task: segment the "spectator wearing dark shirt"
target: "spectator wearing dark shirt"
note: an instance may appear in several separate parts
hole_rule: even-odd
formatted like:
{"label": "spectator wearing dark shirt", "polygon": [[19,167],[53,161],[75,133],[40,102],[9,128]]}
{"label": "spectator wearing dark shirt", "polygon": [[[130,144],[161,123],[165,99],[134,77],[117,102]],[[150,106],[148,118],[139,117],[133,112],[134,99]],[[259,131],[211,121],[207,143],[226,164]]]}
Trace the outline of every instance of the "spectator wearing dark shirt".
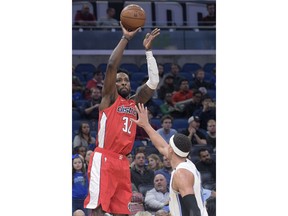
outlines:
{"label": "spectator wearing dark shirt", "polygon": [[[207,9],[208,15],[203,17],[202,16],[202,20],[201,18],[199,24],[201,26],[216,26],[216,4],[214,3],[209,3],[209,5],[208,3],[206,7]],[[215,28],[210,28],[213,29],[215,30]],[[205,27],[204,31],[206,29]]]}
{"label": "spectator wearing dark shirt", "polygon": [[131,182],[136,186],[139,191],[140,192],[145,194],[147,190],[153,188],[154,172],[154,171],[147,169],[147,167],[145,164],[145,154],[142,152],[137,152],[135,155],[134,165],[131,169]]}
{"label": "spectator wearing dark shirt", "polygon": [[210,172],[214,181],[216,181],[216,162],[212,159],[211,158],[209,151],[206,149],[204,148],[199,150],[199,154],[200,161],[199,161],[194,165],[197,167],[198,171],[203,172]]}
{"label": "spectator wearing dark shirt", "polygon": [[201,87],[205,87],[207,89],[215,89],[215,87],[212,83],[204,81],[205,75],[205,71],[201,68],[197,70],[194,75],[195,76],[192,81],[191,88],[194,89],[199,89]]}
{"label": "spectator wearing dark shirt", "polygon": [[200,120],[198,116],[191,116],[188,120],[188,124],[189,124],[188,128],[180,132],[181,133],[187,136],[191,139],[192,145],[202,144],[206,145],[207,143],[206,139],[206,135],[202,132],[199,130]]}
{"label": "spectator wearing dark shirt", "polygon": [[74,21],[74,25],[81,26],[81,27],[90,26],[95,26],[96,24],[96,19],[94,15],[90,12],[90,9],[88,4],[84,3],[82,7],[82,10],[78,10],[75,16]]}
{"label": "spectator wearing dark shirt", "polygon": [[97,87],[95,89],[94,87],[90,89],[91,95],[91,99],[87,101],[84,105],[83,110],[84,117],[89,120],[94,120],[98,121],[99,115],[99,107],[101,100],[101,89]]}

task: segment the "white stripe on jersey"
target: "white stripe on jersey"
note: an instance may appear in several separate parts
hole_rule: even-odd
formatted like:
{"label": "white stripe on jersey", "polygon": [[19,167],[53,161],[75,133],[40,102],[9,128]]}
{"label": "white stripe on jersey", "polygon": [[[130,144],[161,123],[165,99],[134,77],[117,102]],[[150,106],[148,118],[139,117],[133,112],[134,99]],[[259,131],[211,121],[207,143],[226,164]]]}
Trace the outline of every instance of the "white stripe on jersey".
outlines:
{"label": "white stripe on jersey", "polygon": [[101,163],[102,153],[96,152],[95,151],[93,158],[92,166],[91,168],[90,179],[89,190],[90,198],[89,202],[86,207],[86,208],[93,209],[97,207],[98,203],[99,196],[100,190],[100,173]]}
{"label": "white stripe on jersey", "polygon": [[103,112],[100,123],[100,128],[98,132],[98,139],[99,147],[104,148],[105,135],[106,127],[106,123],[107,117],[105,113]]}

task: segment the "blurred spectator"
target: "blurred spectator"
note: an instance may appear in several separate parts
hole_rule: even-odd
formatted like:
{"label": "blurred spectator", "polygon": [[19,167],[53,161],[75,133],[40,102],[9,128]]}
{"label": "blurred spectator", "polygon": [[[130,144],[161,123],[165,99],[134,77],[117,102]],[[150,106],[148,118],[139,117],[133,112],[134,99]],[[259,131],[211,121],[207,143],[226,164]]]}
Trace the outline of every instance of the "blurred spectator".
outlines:
{"label": "blurred spectator", "polygon": [[87,150],[87,147],[83,146],[79,146],[76,150],[75,154],[80,154],[78,155],[82,156],[84,163],[84,168],[85,166],[85,158]]}
{"label": "blurred spectator", "polygon": [[84,203],[84,199],[85,199],[88,193],[88,179],[86,171],[84,166],[84,162],[82,158],[77,154],[72,156],[72,212],[77,211],[75,210],[80,209],[86,213],[87,215],[87,210],[83,208]]}
{"label": "blurred spectator", "polygon": [[103,17],[99,18],[98,23],[99,26],[119,26],[119,22],[118,20],[113,17],[115,17],[115,13],[116,13],[114,8],[109,7],[108,9],[107,7],[106,13],[106,17]]}
{"label": "blurred spectator", "polygon": [[209,216],[216,216],[216,197],[209,197],[211,198],[207,199],[206,204],[206,208],[208,215]]}
{"label": "blurred spectator", "polygon": [[197,115],[201,119],[200,124],[200,128],[206,130],[207,130],[207,122],[211,119],[217,120],[216,119],[216,105],[211,98],[212,97],[206,96],[204,97],[202,97],[202,108],[199,109],[194,111],[193,115]]}
{"label": "blurred spectator", "polygon": [[150,154],[150,156],[149,154],[147,158],[148,160],[148,169],[149,169],[155,172],[157,170],[161,169],[163,166],[162,162],[160,158],[157,154]]}
{"label": "blurred spectator", "polygon": [[164,68],[163,64],[159,63],[157,64],[159,76],[159,83],[157,89],[161,88],[159,87],[163,84],[164,78],[163,80],[164,76]]}
{"label": "blurred spectator", "polygon": [[80,209],[77,210],[73,212],[73,216],[86,216],[84,212],[85,211],[83,211]]}
{"label": "blurred spectator", "polygon": [[157,130],[157,134],[158,132],[166,142],[169,143],[170,138],[175,134],[177,133],[177,130],[173,129],[172,127],[173,121],[173,117],[169,115],[164,115],[161,119],[161,126],[162,126],[161,128]]}
{"label": "blurred spectator", "polygon": [[84,117],[89,120],[93,120],[91,119],[98,121],[99,117],[99,106],[102,98],[101,95],[101,89],[98,87],[94,88],[93,86],[90,90],[91,94],[90,99],[85,103],[83,107],[83,111],[82,112]]}
{"label": "blurred spectator", "polygon": [[131,181],[144,196],[147,190],[152,184],[153,186],[154,173],[151,169],[150,171],[145,164],[145,154],[142,152],[138,152],[135,154],[134,167],[131,168]]}
{"label": "blurred spectator", "polygon": [[203,171],[208,172],[210,172],[215,183],[216,181],[216,162],[212,159],[208,150],[204,148],[199,150],[199,157],[200,161],[198,161],[195,165],[200,173]]}
{"label": "blurred spectator", "polygon": [[155,212],[155,216],[170,216],[169,212],[166,211],[162,209],[159,210]]}
{"label": "blurred spectator", "polygon": [[90,157],[93,152],[92,150],[88,150],[87,152],[86,150],[85,161],[85,167],[87,171],[88,169],[90,159]]}
{"label": "blurred spectator", "polygon": [[189,124],[187,129],[181,131],[179,132],[187,136],[188,136],[189,139],[191,139],[192,147],[193,145],[202,144],[207,144],[206,137],[206,135],[204,134],[199,130],[200,120],[198,116],[191,116],[188,120],[188,124]]}
{"label": "blurred spectator", "polygon": [[[150,138],[146,132],[143,128],[137,125],[136,132],[136,138],[134,139],[139,140],[143,140],[150,141]],[[154,124],[150,122],[152,121],[150,121],[153,117],[153,116],[150,110],[149,111],[149,107],[147,110],[148,114],[148,119],[153,129],[157,130],[159,128]]]}
{"label": "blurred spectator", "polygon": [[189,88],[189,81],[186,79],[182,79],[180,82],[179,90],[173,93],[172,99],[174,103],[180,102],[188,99],[192,98],[193,93]]}
{"label": "blurred spectator", "polygon": [[160,105],[160,108],[162,115],[170,115],[174,118],[179,118],[183,117],[183,113],[179,107],[175,106],[172,100],[172,93],[166,93],[164,101],[164,103]]}
{"label": "blurred spectator", "polygon": [[[208,15],[203,17],[204,18],[200,19],[199,25],[202,26],[216,26],[216,4],[214,3],[208,3],[206,7],[208,12]],[[206,30],[206,29],[207,28],[203,29]]]}
{"label": "blurred spectator", "polygon": [[166,93],[173,93],[174,91],[173,77],[174,78],[172,75],[168,75],[163,77],[164,80],[162,85],[161,85],[157,91],[158,98],[164,100],[165,98]]}
{"label": "blurred spectator", "polygon": [[88,123],[86,122],[82,122],[79,127],[77,135],[74,138],[73,143],[73,147],[76,152],[80,146],[85,146],[87,149],[90,144],[95,144],[96,141],[94,137],[91,136],[90,131],[90,127]]}
{"label": "blurred spectator", "polygon": [[[198,90],[194,90],[192,98],[189,101],[189,102],[184,103],[184,106],[183,111],[184,117],[189,118],[194,112],[202,107],[201,101],[202,97],[202,93]],[[181,107],[181,104],[178,103],[178,107],[180,105]]]}
{"label": "blurred spectator", "polygon": [[101,70],[98,69],[94,72],[93,77],[93,78],[87,82],[86,87],[85,94],[85,98],[86,100],[90,99],[90,89],[93,88],[97,88],[97,87],[101,89],[102,91],[104,81],[103,78],[103,74]]}
{"label": "blurred spectator", "polygon": [[216,150],[216,121],[214,119],[210,119],[207,123],[207,138],[206,136],[207,145],[211,145],[213,147],[214,153]]}
{"label": "blurred spectator", "polygon": [[136,213],[135,216],[153,216],[150,212],[146,211],[140,211]]}
{"label": "blurred spectator", "polygon": [[156,211],[162,209],[166,206],[168,207],[169,203],[169,191],[168,191],[166,178],[161,174],[157,174],[154,178],[154,188],[148,191],[147,192],[145,198],[145,209],[152,213],[153,214],[155,214]]}
{"label": "blurred spectator", "polygon": [[155,175],[160,174],[164,175],[166,179],[167,183],[167,186],[171,185],[170,184],[171,174],[173,170],[172,169],[170,161],[167,157],[163,156],[163,168],[155,171],[154,173]]}
{"label": "blurred spectator", "polygon": [[75,72],[75,68],[76,67],[72,66],[72,97],[76,99],[81,99],[85,88],[82,83],[78,76],[77,76]]}
{"label": "blurred spectator", "polygon": [[89,5],[85,3],[84,3],[82,7],[82,10],[78,10],[75,16],[74,21],[74,25],[83,27],[88,26],[96,26],[96,19],[94,15],[90,11]]}
{"label": "blurred spectator", "polygon": [[181,80],[185,78],[179,75],[180,70],[180,66],[177,64],[173,63],[172,65],[171,63],[171,67],[170,72],[165,75],[164,78],[164,80],[166,76],[171,75],[172,75],[173,79],[174,89],[177,90],[179,89],[180,83]]}
{"label": "blurred spectator", "polygon": [[205,75],[205,71],[201,68],[197,70],[194,75],[195,76],[192,81],[191,88],[194,89],[199,89],[200,87],[204,87],[207,89],[205,90],[210,89],[215,89],[215,87],[212,83],[204,81]]}
{"label": "blurred spectator", "polygon": [[[131,169],[134,165],[134,158],[132,154],[133,153],[130,153],[127,155],[126,156],[129,162],[130,167]],[[134,184],[134,186],[135,186],[135,185]]]}

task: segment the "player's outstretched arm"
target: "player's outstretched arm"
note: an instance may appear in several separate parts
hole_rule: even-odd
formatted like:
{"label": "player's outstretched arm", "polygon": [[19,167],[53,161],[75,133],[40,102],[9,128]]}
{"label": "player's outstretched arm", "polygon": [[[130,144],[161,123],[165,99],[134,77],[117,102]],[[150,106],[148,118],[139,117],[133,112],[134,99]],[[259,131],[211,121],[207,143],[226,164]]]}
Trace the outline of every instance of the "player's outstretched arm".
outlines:
{"label": "player's outstretched arm", "polygon": [[121,22],[120,23],[120,24],[122,28],[123,35],[119,42],[113,51],[109,58],[106,71],[103,88],[102,91],[102,100],[100,105],[99,110],[102,110],[108,107],[116,100],[117,95],[116,84],[115,86],[116,80],[116,74],[126,46],[128,43],[141,28],[139,28],[134,31],[128,32],[123,26]]}
{"label": "player's outstretched arm", "polygon": [[168,150],[169,146],[163,138],[155,131],[151,125],[148,120],[148,116],[147,107],[144,107],[144,105],[139,103],[137,108],[137,104],[135,107],[135,108],[138,114],[138,120],[130,119],[133,121],[138,125],[144,129],[150,138],[155,147],[156,147],[161,154],[167,157],[168,157]]}
{"label": "player's outstretched arm", "polygon": [[145,103],[151,98],[154,93],[155,89],[156,89],[159,82],[159,74],[156,60],[155,59],[152,52],[152,43],[155,38],[159,35],[160,35],[160,30],[159,28],[155,28],[151,33],[147,33],[143,41],[143,45],[145,49],[147,62],[148,74],[149,79],[148,80],[141,88],[137,94],[136,94],[134,100],[135,98],[136,103],[140,102],[141,103]]}

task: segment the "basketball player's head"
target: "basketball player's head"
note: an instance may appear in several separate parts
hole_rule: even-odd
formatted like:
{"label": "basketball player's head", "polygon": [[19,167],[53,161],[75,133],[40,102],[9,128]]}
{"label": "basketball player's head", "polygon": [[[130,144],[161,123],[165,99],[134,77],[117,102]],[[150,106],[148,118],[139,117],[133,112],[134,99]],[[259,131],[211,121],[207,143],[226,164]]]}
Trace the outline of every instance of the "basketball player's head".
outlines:
{"label": "basketball player's head", "polygon": [[185,135],[183,134],[177,133],[171,137],[169,141],[170,148],[177,156],[185,158],[188,156],[191,146],[192,145],[190,139]]}
{"label": "basketball player's head", "polygon": [[118,94],[124,98],[127,98],[130,94],[131,88],[130,83],[129,74],[127,70],[123,69],[119,68],[121,69],[118,69],[116,79],[116,86]]}

